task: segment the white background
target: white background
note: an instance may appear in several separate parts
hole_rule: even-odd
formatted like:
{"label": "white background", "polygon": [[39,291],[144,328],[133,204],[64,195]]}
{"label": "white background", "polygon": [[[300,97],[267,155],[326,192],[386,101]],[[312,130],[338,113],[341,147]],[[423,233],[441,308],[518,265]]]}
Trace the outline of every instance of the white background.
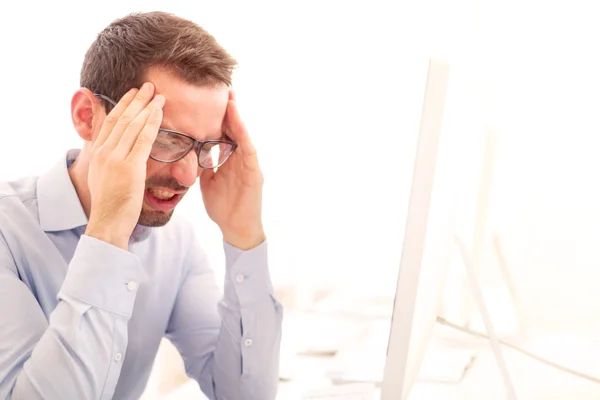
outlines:
{"label": "white background", "polygon": [[[213,34],[240,62],[234,80],[242,114],[255,140],[265,174],[265,220],[274,255],[271,266],[276,283],[295,282],[310,286],[369,283],[372,288],[390,284],[399,261],[404,220],[428,55],[442,53],[454,61],[454,113],[449,116],[456,133],[470,135],[472,142],[464,141],[465,166],[476,159],[485,123],[498,127],[503,139],[495,188],[493,222],[502,235],[511,267],[532,326],[540,328],[600,329],[599,277],[600,208],[598,141],[599,77],[597,6],[593,1],[426,1],[333,2],[113,1],[94,2],[11,2],[0,5],[0,115],[1,121],[0,180],[41,173],[62,158],[67,149],[80,146],[80,141],[70,122],[70,98],[78,86],[79,71],[85,51],[98,32],[114,19],[134,11],[165,10],[192,19]],[[218,268],[222,260],[218,230],[205,218],[199,194],[193,193],[182,203],[180,211],[196,221],[205,245]]]}

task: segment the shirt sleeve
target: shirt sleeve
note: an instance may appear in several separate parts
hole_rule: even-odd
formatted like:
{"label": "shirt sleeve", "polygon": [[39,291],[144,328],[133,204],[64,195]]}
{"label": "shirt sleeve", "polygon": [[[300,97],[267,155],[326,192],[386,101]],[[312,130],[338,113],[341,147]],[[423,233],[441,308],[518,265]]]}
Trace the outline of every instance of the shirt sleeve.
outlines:
{"label": "shirt sleeve", "polygon": [[80,239],[58,296],[58,304],[47,320],[29,288],[19,279],[12,255],[0,236],[0,319],[0,399],[50,399],[112,399],[126,353],[127,343],[127,325],[131,316],[142,271],[137,256],[99,240],[84,235]]}
{"label": "shirt sleeve", "polygon": [[274,295],[268,269],[267,254],[267,241],[252,250],[243,251],[224,243],[226,270],[224,286],[224,294],[220,292],[205,255],[197,245],[191,249],[187,267],[189,271],[182,284],[169,325],[167,335],[182,355],[188,375],[197,380],[206,396],[212,400],[275,400],[277,390],[282,322],[282,307]]}

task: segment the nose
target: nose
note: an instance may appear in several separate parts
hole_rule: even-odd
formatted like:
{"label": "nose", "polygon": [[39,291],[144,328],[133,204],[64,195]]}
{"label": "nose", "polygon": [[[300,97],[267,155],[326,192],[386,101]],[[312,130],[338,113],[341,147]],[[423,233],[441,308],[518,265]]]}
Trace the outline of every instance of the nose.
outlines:
{"label": "nose", "polygon": [[198,163],[197,156],[196,152],[192,150],[183,158],[175,163],[171,164],[171,175],[181,184],[185,186],[192,186],[195,182],[198,176]]}

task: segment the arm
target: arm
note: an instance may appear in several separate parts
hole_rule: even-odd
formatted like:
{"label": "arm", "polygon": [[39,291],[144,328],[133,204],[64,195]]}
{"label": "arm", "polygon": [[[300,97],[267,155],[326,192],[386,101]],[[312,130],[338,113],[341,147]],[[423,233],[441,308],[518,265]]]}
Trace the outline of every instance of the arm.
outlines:
{"label": "arm", "polygon": [[282,317],[282,307],[274,297],[267,264],[267,242],[251,250],[242,251],[225,243],[226,269],[224,293],[222,297],[206,259],[199,247],[191,248],[187,276],[182,284],[168,328],[167,336],[178,349],[184,360],[187,373],[199,382],[203,392],[212,400],[269,400],[275,398],[277,389]]}
{"label": "arm", "polygon": [[126,282],[136,281],[141,274],[141,266],[136,256],[95,239],[83,236],[79,243],[58,296],[58,304],[47,320],[31,291],[18,277],[16,265],[0,233],[0,291],[2,298],[0,302],[0,399],[50,399],[111,399],[119,377],[127,346],[127,325],[131,315],[137,291],[127,289]]}

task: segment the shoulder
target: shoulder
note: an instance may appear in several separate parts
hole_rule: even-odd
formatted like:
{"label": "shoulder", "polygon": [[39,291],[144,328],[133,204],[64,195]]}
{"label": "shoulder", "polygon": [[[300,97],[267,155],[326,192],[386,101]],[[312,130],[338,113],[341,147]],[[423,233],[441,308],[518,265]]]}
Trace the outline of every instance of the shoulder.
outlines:
{"label": "shoulder", "polygon": [[21,204],[26,204],[36,200],[37,196],[36,192],[38,177],[28,177],[13,181],[0,181],[0,210],[6,208],[10,208],[11,205],[15,205],[17,202]]}
{"label": "shoulder", "polygon": [[36,210],[37,199],[36,192],[38,177],[29,177],[9,182],[4,181],[0,181],[0,230],[6,229],[7,225],[10,221],[19,224],[22,218],[31,218],[32,211]]}
{"label": "shoulder", "polygon": [[36,186],[37,178],[31,177],[12,182],[0,181],[0,267],[7,268],[17,275],[17,271],[13,251],[17,251],[23,243],[31,240],[31,227],[36,225],[31,213],[31,205],[36,203]]}

